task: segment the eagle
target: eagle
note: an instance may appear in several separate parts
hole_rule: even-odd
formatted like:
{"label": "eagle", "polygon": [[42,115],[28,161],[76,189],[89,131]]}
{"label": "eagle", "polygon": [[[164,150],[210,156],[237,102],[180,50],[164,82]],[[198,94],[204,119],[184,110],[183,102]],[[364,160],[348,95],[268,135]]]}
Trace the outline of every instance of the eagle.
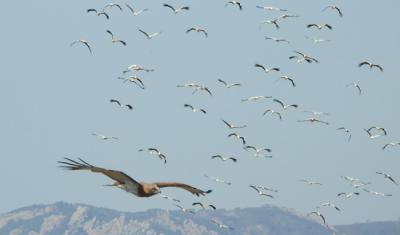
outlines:
{"label": "eagle", "polygon": [[91,165],[80,158],[76,161],[69,158],[63,158],[67,161],[59,161],[57,162],[63,165],[58,166],[68,170],[88,170],[97,173],[101,173],[105,175],[114,180],[114,183],[106,186],[114,186],[119,188],[125,191],[133,194],[139,197],[150,197],[161,193],[160,188],[169,187],[175,187],[183,189],[188,191],[193,194],[197,196],[208,194],[212,192],[211,190],[204,191],[186,184],[174,182],[157,182],[151,183],[139,182],[135,180],[123,172],[121,171],[107,169]]}

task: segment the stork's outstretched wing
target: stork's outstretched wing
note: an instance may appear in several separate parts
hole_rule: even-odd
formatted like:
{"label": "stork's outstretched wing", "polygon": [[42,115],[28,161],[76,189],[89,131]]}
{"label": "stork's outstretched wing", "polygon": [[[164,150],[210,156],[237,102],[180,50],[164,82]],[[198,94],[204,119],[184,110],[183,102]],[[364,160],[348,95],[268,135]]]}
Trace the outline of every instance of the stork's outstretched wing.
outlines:
{"label": "stork's outstretched wing", "polygon": [[174,182],[157,182],[153,183],[156,184],[159,188],[168,187],[174,187],[181,188],[190,192],[196,195],[197,196],[208,194],[212,192],[212,190],[210,190],[204,191],[186,184]]}
{"label": "stork's outstretched wing", "polygon": [[95,166],[92,165],[79,158],[78,158],[80,162],[73,160],[69,158],[64,158],[68,161],[59,161],[57,162],[64,165],[62,165],[58,166],[60,167],[69,170],[89,170],[96,173],[101,173],[118,182],[119,183],[124,184],[124,183],[129,181],[133,183],[134,184],[139,184],[139,183],[126,174],[120,171],[112,170],[107,169]]}

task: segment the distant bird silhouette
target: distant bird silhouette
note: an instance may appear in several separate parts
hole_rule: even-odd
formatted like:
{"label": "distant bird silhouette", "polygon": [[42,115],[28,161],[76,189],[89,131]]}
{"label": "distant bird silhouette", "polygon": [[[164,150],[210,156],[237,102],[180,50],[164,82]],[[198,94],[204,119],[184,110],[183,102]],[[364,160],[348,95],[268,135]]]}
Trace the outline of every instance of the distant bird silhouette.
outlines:
{"label": "distant bird silhouette", "polygon": [[93,9],[87,9],[86,13],[87,11],[87,13],[94,12],[96,12],[94,13],[98,16],[104,15],[108,21],[109,18],[109,15],[105,12],[104,11],[100,12],[99,12],[95,9],[91,8]]}
{"label": "distant bird silhouette", "polygon": [[220,229],[227,229],[234,230],[234,228],[224,224],[214,219],[213,219],[210,221],[217,225]]}
{"label": "distant bird silhouette", "polygon": [[400,142],[392,142],[385,144],[382,148],[382,150],[385,150],[388,146],[392,146],[392,147],[396,146],[400,146]]}
{"label": "distant bird silhouette", "polygon": [[293,79],[285,75],[286,76],[282,76],[275,81],[284,80],[289,81],[292,86],[292,87],[296,87],[296,85]]}
{"label": "distant bird silhouette", "polygon": [[222,119],[222,122],[226,124],[230,129],[243,128],[247,127],[247,125],[238,126],[233,124],[231,124],[226,121]]}
{"label": "distant bird silhouette", "polygon": [[311,28],[314,27],[318,29],[319,30],[323,29],[325,27],[331,30],[334,28],[330,25],[328,24],[318,24],[312,23],[314,24],[309,24],[308,23],[307,28]]}
{"label": "distant bird silhouette", "polygon": [[261,68],[263,70],[265,71],[263,72],[269,73],[271,71],[275,71],[279,72],[280,70],[280,69],[275,67],[271,68],[268,68],[263,65],[257,63],[253,65],[256,66],[254,67]]}
{"label": "distant bird silhouette", "polygon": [[125,6],[130,10],[133,15],[133,16],[137,16],[146,11],[148,11],[148,10],[147,8],[140,10],[134,10],[132,6],[131,6],[127,3],[125,3]]}
{"label": "distant bird silhouette", "polygon": [[151,147],[150,148],[144,149],[139,149],[138,152],[141,152],[147,150],[149,154],[154,155],[155,155],[160,159],[164,161],[164,165],[165,164],[167,163],[167,159],[165,155],[160,152],[157,148]]}
{"label": "distant bird silhouette", "polygon": [[265,37],[266,40],[272,40],[279,43],[279,42],[283,42],[290,43],[290,41],[287,41],[289,40],[283,38],[269,37]]}
{"label": "distant bird silhouette", "polygon": [[133,108],[132,105],[128,104],[121,104],[120,101],[119,101],[115,99],[110,99],[110,102],[113,103],[117,104],[118,106],[122,108],[125,107],[126,107],[130,110],[134,109]]}
{"label": "distant bird silhouette", "polygon": [[263,112],[263,116],[267,114],[267,113],[271,113],[271,115],[275,115],[280,119],[278,120],[282,120],[282,117],[280,112],[275,111],[272,109],[268,109]]}
{"label": "distant bird silhouette", "polygon": [[241,140],[243,145],[247,144],[246,143],[245,138],[244,137],[239,135],[240,134],[235,133],[231,133],[227,136],[229,137],[233,137],[232,136],[236,138]]}
{"label": "distant bird silhouette", "polygon": [[285,105],[281,100],[277,99],[273,99],[273,101],[279,104],[280,104],[283,109],[283,110],[287,110],[289,108],[298,108],[299,106],[297,104]]}
{"label": "distant bird silhouette", "polygon": [[304,37],[312,41],[317,44],[320,43],[325,42],[329,42],[332,40],[326,39],[321,39],[313,38],[306,36]]}
{"label": "distant bird silhouette", "polygon": [[356,88],[357,88],[359,96],[360,94],[361,96],[362,92],[361,88],[358,83],[353,82],[345,86],[347,87],[352,86]]}
{"label": "distant bird silhouette", "polygon": [[297,180],[300,182],[304,182],[310,185],[317,185],[322,186],[322,183],[316,182],[317,181],[312,181],[304,179]]}
{"label": "distant bird silhouette", "polygon": [[324,10],[329,9],[336,10],[340,17],[343,17],[342,11],[335,5],[329,5],[325,7],[325,9],[324,7],[322,11],[326,11]]}
{"label": "distant bird silhouette", "polygon": [[233,157],[225,157],[221,155],[215,155],[210,158],[214,159],[218,158],[221,159],[223,161],[232,160],[230,161],[237,162],[237,159]]}
{"label": "distant bird silhouette", "polygon": [[147,39],[151,39],[156,36],[162,33],[160,32],[158,32],[150,34],[140,29],[138,29],[138,31],[145,35]]}
{"label": "distant bird silhouette", "polygon": [[187,28],[186,33],[189,33],[193,31],[197,32],[201,32],[202,33],[207,37],[208,37],[208,34],[206,30],[201,28],[193,27],[192,27],[188,29]]}
{"label": "distant bird silhouette", "polygon": [[299,120],[296,122],[304,122],[317,123],[321,123],[327,125],[329,125],[329,123],[324,121],[322,121],[314,117],[311,117],[303,120]]}
{"label": "distant bird silhouette", "polygon": [[341,211],[339,207],[338,208],[335,204],[328,202],[324,203],[322,203],[322,204],[316,207],[318,209],[322,207],[331,207],[335,209],[340,212]]}
{"label": "distant bird silhouette", "polygon": [[351,131],[344,127],[340,127],[335,130],[341,130],[348,134],[348,141],[350,141],[352,136],[351,132],[349,132]]}
{"label": "distant bird silhouette", "polygon": [[234,0],[233,1],[229,1],[226,5],[228,5],[229,4],[238,6],[239,10],[242,10],[243,9],[241,4],[240,1],[235,0],[237,1]]}
{"label": "distant bird silhouette", "polygon": [[256,8],[258,8],[271,11],[280,11],[285,12],[288,10],[286,9],[282,9],[277,7],[269,6],[261,6],[257,5]]}
{"label": "distant bird silhouette", "polygon": [[217,81],[223,84],[226,88],[230,88],[236,86],[241,86],[241,84],[239,83],[235,83],[229,84],[225,81],[221,79],[218,79]]}
{"label": "distant bird silhouette", "polygon": [[272,198],[274,198],[274,196],[265,192],[261,191],[260,189],[253,185],[248,186],[253,189],[261,196],[266,196]]}
{"label": "distant bird silhouette", "polygon": [[195,108],[191,105],[187,104],[184,104],[184,107],[187,107],[191,109],[193,113],[194,112],[199,112],[199,111],[203,113],[204,114],[208,113],[203,109],[199,108]]}
{"label": "distant bird silhouette", "polygon": [[324,224],[326,224],[326,221],[324,216],[318,211],[315,211],[308,213],[307,216],[313,215],[314,214],[318,216],[322,219]]}
{"label": "distant bird silhouette", "polygon": [[255,146],[247,145],[243,147],[243,149],[249,152],[249,150],[253,150],[253,154],[255,157],[259,157],[260,156],[268,158],[272,158],[272,156],[268,155],[265,154],[273,152],[272,151],[271,149],[262,147],[260,148],[256,148]]}
{"label": "distant bird silhouette", "polygon": [[377,64],[372,63],[368,61],[362,61],[364,62],[360,62],[358,65],[358,67],[362,67],[362,66],[366,65],[371,69],[375,67],[376,68],[378,68],[382,73],[383,71],[383,70],[382,66],[381,66]]}
{"label": "distant bird silhouette", "polygon": [[177,203],[182,202],[180,200],[164,194],[160,193],[159,196],[165,199],[170,200],[175,202],[179,202]]}
{"label": "distant bird silhouette", "polygon": [[177,204],[172,204],[175,206],[179,208],[182,212],[187,213],[195,214],[195,211],[190,209],[187,209]]}
{"label": "distant bird silhouette", "polygon": [[170,8],[173,12],[175,14],[176,14],[183,10],[190,10],[190,7],[188,6],[178,7],[174,7],[168,4],[163,4],[164,7]]}
{"label": "distant bird silhouette", "polygon": [[118,4],[116,3],[108,3],[108,4],[104,6],[103,11],[104,11],[109,8],[117,7],[120,11],[123,11],[122,7]]}
{"label": "distant bird silhouette", "polygon": [[349,198],[355,195],[357,195],[357,196],[361,194],[358,192],[351,192],[349,193],[343,192],[337,194],[338,197],[343,196],[347,198]]}
{"label": "distant bird silhouette", "polygon": [[208,207],[212,208],[214,210],[218,209],[213,205],[211,204],[204,204],[200,202],[195,202],[191,204],[193,205],[191,206],[199,206],[203,208],[204,209],[206,209]]}
{"label": "distant bird silhouette", "polygon": [[88,42],[84,39],[78,39],[80,40],[76,40],[71,43],[70,42],[70,46],[74,46],[75,44],[80,43],[86,46],[91,54],[92,54],[92,50]]}
{"label": "distant bird silhouette", "polygon": [[230,186],[232,183],[223,179],[221,179],[219,178],[206,175],[204,175],[204,177],[209,178],[216,182],[225,184]]}
{"label": "distant bird silhouette", "polygon": [[118,43],[116,42],[120,43],[125,46],[128,44],[124,41],[116,38],[113,33],[109,30],[106,30],[107,33],[111,35],[112,39],[112,43]]}
{"label": "distant bird silhouette", "polygon": [[384,176],[384,178],[389,180],[396,185],[398,185],[398,183],[394,180],[392,176],[386,173],[382,172],[376,172],[376,174],[379,174]]}
{"label": "distant bird silhouette", "polygon": [[380,192],[378,192],[370,190],[364,188],[363,191],[364,189],[364,191],[377,196],[392,196],[392,194],[387,194]]}
{"label": "distant bird silhouette", "polygon": [[116,140],[119,138],[112,136],[108,136],[96,133],[92,133],[92,135],[97,137],[103,140],[107,140],[116,139]]}
{"label": "distant bird silhouette", "polygon": [[274,97],[270,96],[252,96],[250,97],[241,99],[242,102],[251,101],[255,101],[263,99],[269,99]]}

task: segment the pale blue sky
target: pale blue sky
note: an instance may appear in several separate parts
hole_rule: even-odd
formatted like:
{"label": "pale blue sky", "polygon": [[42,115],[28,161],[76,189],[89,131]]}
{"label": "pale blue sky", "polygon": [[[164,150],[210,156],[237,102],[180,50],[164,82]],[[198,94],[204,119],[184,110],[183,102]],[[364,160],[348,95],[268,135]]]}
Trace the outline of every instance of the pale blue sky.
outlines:
{"label": "pale blue sky", "polygon": [[[117,189],[101,187],[110,181],[107,177],[86,172],[71,172],[59,170],[56,162],[64,157],[81,158],[95,165],[124,171],[135,179],[149,182],[163,180],[181,181],[203,189],[214,189],[212,194],[199,198],[176,189],[164,189],[164,193],[181,199],[187,208],[194,201],[213,203],[219,208],[249,207],[270,204],[294,209],[303,214],[309,213],[321,202],[332,201],[342,209],[341,214],[329,208],[320,209],[330,224],[361,222],[368,220],[391,220],[399,218],[400,188],[374,172],[385,171],[399,181],[400,149],[392,148],[382,151],[381,147],[387,142],[400,141],[399,112],[398,107],[400,83],[396,71],[399,51],[400,33],[397,16],[400,5],[399,1],[322,1],[312,0],[290,1],[242,1],[243,12],[233,6],[225,6],[226,1],[164,1],[177,6],[189,5],[192,9],[175,15],[158,1],[128,1],[135,9],[149,8],[148,12],[136,17],[130,15],[126,7],[122,13],[117,9],[109,9],[110,20],[85,12],[89,8],[101,9],[108,1],[48,1],[7,1],[2,4],[4,10],[0,17],[3,38],[0,45],[2,68],[0,72],[1,114],[0,182],[2,186],[0,213],[35,203],[51,203],[57,201],[79,202],[126,211],[140,211],[152,208],[175,209],[170,202],[158,197],[141,199]],[[252,145],[273,148],[273,159],[256,159],[242,149],[238,140],[226,138],[230,131],[220,119],[249,126],[238,131]],[[286,102],[300,104],[300,109],[284,112],[282,121],[261,114],[266,108],[281,109],[277,104],[267,100],[243,104],[240,99],[255,95],[270,95]],[[393,194],[393,197],[377,197],[360,190],[361,197],[347,199],[337,198],[336,193],[355,191],[340,177],[346,175],[372,182],[368,189]],[[140,64],[156,70],[152,73],[138,73],[145,83],[145,91],[115,78],[130,64]],[[280,13],[257,9],[255,5],[270,5],[288,9],[287,13],[301,16],[283,20],[279,31],[271,25],[259,26],[261,21],[276,18]],[[317,110],[332,114],[321,118],[329,122],[329,126],[296,122],[309,116],[303,110]],[[293,50],[306,52],[320,60],[319,64],[299,64],[288,59]],[[279,189],[274,199],[259,198],[248,184],[260,184]],[[190,89],[175,87],[186,82],[195,82],[206,85],[213,91],[213,98],[202,92],[192,95]],[[382,126],[388,130],[388,136],[370,140],[362,129],[373,125]],[[136,150],[152,146],[158,147],[168,158],[167,166],[154,157]],[[383,65],[384,72],[356,67],[363,59]],[[254,62],[281,68],[281,72],[266,74],[254,67]],[[209,159],[214,154],[228,154],[238,158],[238,163],[224,162]],[[69,47],[70,42],[83,38],[88,40],[93,50],[93,56],[81,45]],[[121,109],[108,102],[111,97],[133,105],[133,111]],[[306,29],[308,23],[326,23],[333,25],[333,30]],[[184,34],[192,26],[205,27],[209,34],[208,39],[197,33]],[[230,82],[241,82],[243,87],[226,89],[217,82],[218,77]],[[207,115],[191,112],[183,107],[184,102],[206,109]],[[206,179],[204,174],[221,177],[233,183],[231,187]],[[128,43],[127,47],[112,44],[107,29]],[[105,142],[92,136],[92,132],[116,136],[120,140]],[[334,11],[320,11],[329,4],[337,4],[345,16],[341,19]],[[285,81],[274,82],[280,75],[288,75],[295,80],[297,87],[293,88]],[[151,32],[163,31],[160,35],[148,41],[136,28]],[[265,40],[264,36],[283,37],[291,41],[288,45]],[[345,134],[335,129],[344,125],[353,132],[353,138],[349,143]],[[360,84],[364,94],[359,97],[356,90],[344,86],[353,81]],[[303,178],[322,182],[323,186],[309,186],[296,181]],[[304,38],[307,36],[332,40],[327,43],[315,44]]]}

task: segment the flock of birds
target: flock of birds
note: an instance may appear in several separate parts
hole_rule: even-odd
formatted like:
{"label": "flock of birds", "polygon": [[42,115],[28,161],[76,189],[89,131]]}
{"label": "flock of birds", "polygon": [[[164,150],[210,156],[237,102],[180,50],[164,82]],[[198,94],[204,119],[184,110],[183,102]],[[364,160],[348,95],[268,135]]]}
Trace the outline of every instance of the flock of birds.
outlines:
{"label": "flock of birds", "polygon": [[[197,196],[212,193],[211,189],[203,190],[185,183],[173,182],[158,182],[152,183],[138,182],[123,172],[95,166],[88,163],[82,159],[74,160],[66,157],[64,161],[59,161],[60,167],[70,170],[85,170],[97,173],[101,173],[115,181],[108,186],[114,186],[140,197],[147,197],[158,195],[168,200],[173,201],[173,205],[186,213],[195,214],[195,210],[185,208],[179,204],[180,200],[161,193],[161,188],[168,187],[174,187],[186,190]],[[242,149],[257,158],[273,158],[271,148],[250,145],[247,139],[238,132],[248,126],[244,124],[237,125],[221,118],[221,125],[225,125],[231,132],[226,136],[238,142]],[[282,122],[286,111],[300,109],[300,105],[296,104],[286,103],[281,99],[270,96],[252,96],[247,98],[242,98],[240,102],[255,102],[261,100],[269,99],[278,106],[278,110],[268,108],[261,115],[269,115]],[[302,16],[285,14],[289,10],[271,6],[244,6],[240,1],[227,1],[225,7],[230,8],[236,7],[240,11],[244,11],[248,7],[252,7],[268,11],[285,13],[276,18],[260,22],[260,26],[271,25],[276,29],[281,29],[280,22],[288,18],[293,18]],[[336,197],[350,198],[361,194],[360,190],[373,195],[387,197],[393,194],[378,192],[365,188],[372,183],[343,175],[343,179],[349,182],[355,191],[351,192],[339,192]],[[115,9],[122,12],[127,10],[134,16],[138,16],[151,9],[136,10],[128,4],[109,3],[99,10],[94,8],[86,10],[87,14],[94,14],[110,21],[110,10]],[[122,71],[123,76],[117,78],[133,84],[141,89],[147,89],[142,79],[137,74],[141,71],[154,73],[155,69],[133,64]],[[334,230],[329,224],[326,217],[321,212],[322,208],[332,208],[339,212],[343,211],[333,202],[326,202],[316,206],[314,210],[306,215],[319,217],[323,225]],[[329,113],[305,110],[301,112],[310,114],[308,118],[296,120],[300,123],[314,123],[328,126],[332,124],[322,118],[330,114]],[[308,54],[295,50],[288,60],[298,63],[319,64],[320,60]],[[178,84],[177,87],[191,89],[193,94],[200,92],[210,96],[215,96],[210,88],[202,84],[190,82],[183,84]],[[259,196],[274,199],[278,190],[264,186],[250,184],[249,188]],[[388,135],[387,131],[384,127],[373,126],[364,128],[366,137],[373,139]],[[146,153],[159,159],[163,164],[167,164],[167,155],[155,147],[139,148],[138,153]],[[164,3],[159,5],[174,14],[188,13],[192,10],[190,6],[183,6],[179,7]],[[282,70],[277,67],[271,67],[255,62],[254,67],[259,71],[265,73],[277,73]],[[367,67],[383,73],[383,66],[366,60],[358,62],[358,68]],[[241,160],[236,157],[217,154],[211,156],[211,160],[235,163]],[[71,47],[81,44],[87,48],[90,54],[94,54],[94,49],[89,41],[85,39],[79,39],[72,42]],[[129,45],[126,41],[121,39],[108,28],[105,32],[111,36],[111,42],[125,46]],[[327,23],[318,24],[310,23],[305,28],[321,30],[333,30],[332,26]],[[220,78],[215,81],[228,89],[240,89],[242,83],[230,83]],[[182,107],[195,113],[207,114],[206,108],[200,107],[185,103]],[[133,110],[133,105],[111,98],[110,103],[124,109]],[[184,32],[189,33],[200,33],[206,38],[210,36],[205,28],[191,27]],[[193,201],[192,206],[204,209],[217,210],[216,205]],[[287,82],[291,87],[296,88],[295,80],[291,77],[282,74],[276,81]],[[320,10],[336,12],[338,17],[344,17],[342,10],[337,6],[329,5]],[[138,32],[150,40],[162,34],[161,32],[150,33],[138,28]],[[394,177],[387,173],[378,171],[376,174],[382,175],[384,179],[393,184],[398,185]],[[223,224],[220,220],[214,218],[209,221],[216,224],[218,228],[234,230],[232,226]],[[118,137],[110,136],[97,133],[91,133],[103,141],[118,140]],[[334,129],[347,135],[347,141],[351,141],[352,132],[343,126]],[[280,43],[292,43],[286,38],[268,37],[264,39]],[[362,95],[362,89],[357,82],[348,83],[345,88],[354,87],[357,91],[358,95]],[[306,179],[299,179],[298,182],[321,187],[322,183]],[[231,182],[216,177],[205,175],[205,177],[220,183],[231,185]],[[382,145],[382,150],[392,147],[400,146],[400,142],[390,142]],[[331,42],[327,39],[305,37],[315,43]],[[135,75],[128,75],[135,72]]]}

